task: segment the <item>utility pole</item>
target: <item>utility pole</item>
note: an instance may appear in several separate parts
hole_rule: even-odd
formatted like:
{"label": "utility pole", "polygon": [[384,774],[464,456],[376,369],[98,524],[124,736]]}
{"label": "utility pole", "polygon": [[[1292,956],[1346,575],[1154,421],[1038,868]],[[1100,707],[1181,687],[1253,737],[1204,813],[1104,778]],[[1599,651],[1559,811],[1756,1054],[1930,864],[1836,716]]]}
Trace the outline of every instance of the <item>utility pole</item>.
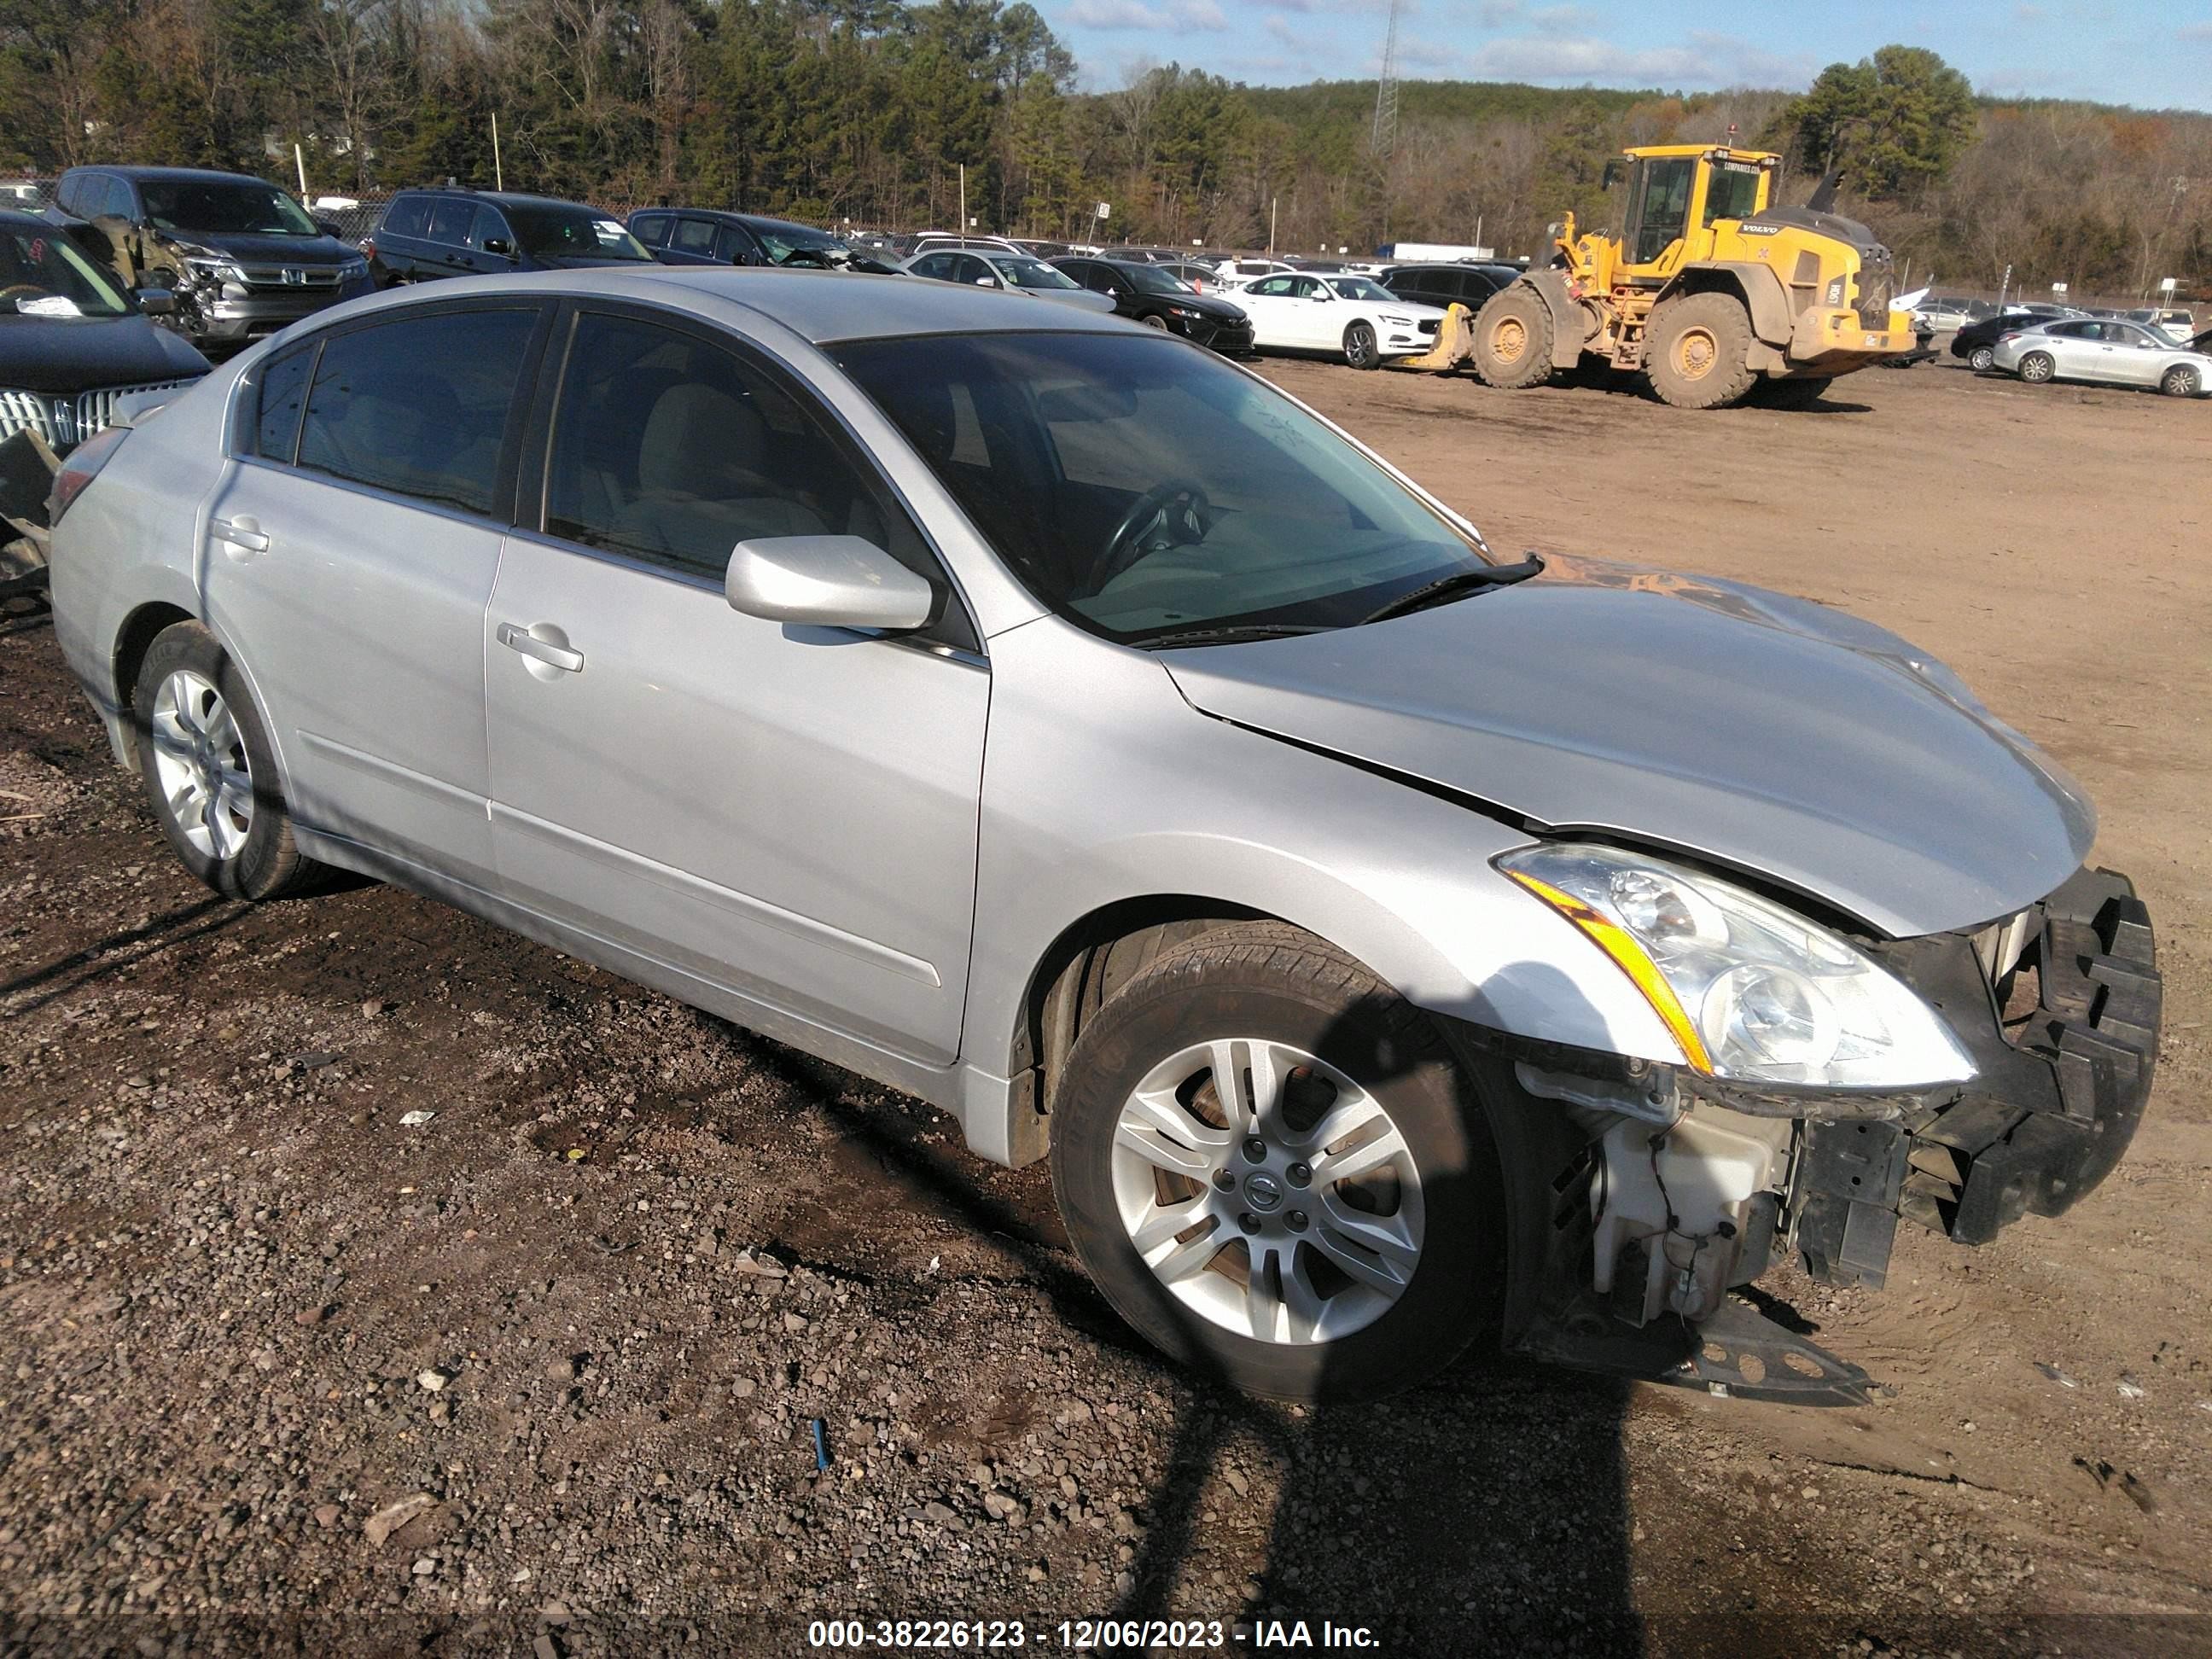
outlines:
{"label": "utility pole", "polygon": [[1268,257],[1272,259],[1275,251],[1279,197],[1271,195],[1270,215],[1270,227],[1267,247]]}
{"label": "utility pole", "polygon": [[1382,240],[1388,241],[1390,173],[1398,125],[1399,99],[1395,67],[1395,44],[1403,0],[1391,0],[1378,80],[1376,101],[1370,136],[1370,155],[1382,203]]}
{"label": "utility pole", "polygon": [[495,110],[490,118],[492,143],[495,158],[495,190],[504,192],[503,174],[497,118]]}
{"label": "utility pole", "polygon": [[967,234],[968,219],[965,205],[965,168],[963,163],[959,165],[959,205],[957,234],[964,240]]}
{"label": "utility pole", "polygon": [[295,164],[301,198],[306,201],[308,189],[301,147],[296,141],[295,146]]}

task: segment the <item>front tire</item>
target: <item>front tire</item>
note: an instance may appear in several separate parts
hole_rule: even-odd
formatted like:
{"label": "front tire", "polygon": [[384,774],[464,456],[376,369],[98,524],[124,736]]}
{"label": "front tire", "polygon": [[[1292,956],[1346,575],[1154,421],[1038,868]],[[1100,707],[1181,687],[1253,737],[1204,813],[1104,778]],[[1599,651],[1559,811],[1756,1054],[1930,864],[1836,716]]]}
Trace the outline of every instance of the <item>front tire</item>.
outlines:
{"label": "front tire", "polygon": [[1695,410],[1726,408],[1741,401],[1758,378],[1749,362],[1752,335],[1749,319],[1742,304],[1733,295],[1709,290],[1668,301],[1654,310],[1648,326],[1644,358],[1649,380],[1658,397],[1671,406]]}
{"label": "front tire", "polygon": [[1502,389],[1525,389],[1546,383],[1552,378],[1555,328],[1551,311],[1540,295],[1526,283],[1513,283],[1497,291],[1482,307],[1473,322],[1473,362],[1477,377],[1487,385]]}
{"label": "front tire", "polygon": [[1156,314],[1143,316],[1139,320],[1143,325],[1162,331],[1168,331],[1168,325],[1164,319]]}
{"label": "front tire", "polygon": [[2160,381],[2160,391],[2166,396],[2191,397],[2197,395],[2203,384],[2199,372],[2192,366],[2181,364],[2168,369]]}
{"label": "front tire", "polygon": [[2053,379],[2056,362],[2047,353],[2032,352],[2022,358],[2017,370],[2020,380],[2031,384],[2046,384]]}
{"label": "front tire", "polygon": [[1109,1301],[1140,1334],[1181,1362],[1253,1394],[1303,1401],[1366,1399],[1413,1386],[1437,1373],[1496,1319],[1505,1282],[1504,1213],[1497,1152],[1472,1085],[1432,1023],[1352,961],[1315,938],[1279,924],[1253,922],[1211,932],[1161,957],[1091,1018],[1070,1055],[1055,1096],[1053,1170],[1058,1205],[1079,1255]]}
{"label": "front tire", "polygon": [[1343,336],[1342,344],[1346,361],[1354,369],[1365,371],[1379,368],[1382,359],[1376,331],[1370,325],[1362,322],[1354,322],[1347,326]]}
{"label": "front tire", "polygon": [[325,868],[299,852],[280,790],[272,746],[242,677],[215,638],[196,621],[172,625],[155,638],[141,666],[133,701],[143,781],[152,811],[176,855],[198,878],[226,897],[259,902],[304,890],[324,878]]}

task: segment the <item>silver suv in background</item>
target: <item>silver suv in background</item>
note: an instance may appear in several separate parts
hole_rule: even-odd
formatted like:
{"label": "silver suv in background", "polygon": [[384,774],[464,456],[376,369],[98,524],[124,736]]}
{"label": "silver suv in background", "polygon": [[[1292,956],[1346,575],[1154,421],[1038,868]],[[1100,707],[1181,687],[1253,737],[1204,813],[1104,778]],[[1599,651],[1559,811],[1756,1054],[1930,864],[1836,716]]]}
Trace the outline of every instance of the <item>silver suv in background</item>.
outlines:
{"label": "silver suv in background", "polygon": [[1730,1296],[1790,1254],[1825,1282],[1881,1285],[1900,1218],[1975,1244],[2025,1213],[2062,1213],[2119,1159],[2149,1092],[2161,1007],[2148,915],[2124,877],[2087,866],[2095,815],[2077,785],[1923,650],[1830,608],[1735,584],[1564,556],[1501,561],[1474,526],[1370,450],[1259,377],[1160,331],[957,285],[862,275],[647,268],[487,278],[346,306],[81,450],[56,539],[52,592],[61,647],[177,857],[220,893],[266,900],[344,867],[415,887],[934,1103],[988,1159],[1046,1159],[1073,1245],[1113,1305],[1170,1354],[1249,1390],[1300,1400],[1358,1397],[1419,1382],[1486,1332],[1550,1359],[1831,1398],[1863,1376]]}

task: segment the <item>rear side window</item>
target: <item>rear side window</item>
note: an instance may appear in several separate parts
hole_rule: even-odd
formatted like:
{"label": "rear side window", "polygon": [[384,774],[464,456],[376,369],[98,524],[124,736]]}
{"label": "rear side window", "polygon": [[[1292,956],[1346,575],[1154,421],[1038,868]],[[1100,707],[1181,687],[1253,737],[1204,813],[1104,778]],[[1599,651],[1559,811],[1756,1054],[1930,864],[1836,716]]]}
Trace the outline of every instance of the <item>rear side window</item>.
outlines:
{"label": "rear side window", "polygon": [[418,197],[401,197],[391,204],[380,227],[380,231],[399,235],[419,236],[423,234],[428,216],[428,204],[424,198]]}
{"label": "rear side window", "polygon": [[637,214],[628,220],[628,228],[641,243],[650,247],[665,246],[671,221],[666,216],[653,214]]}
{"label": "rear side window", "polygon": [[255,453],[262,459],[289,465],[294,461],[310,371],[314,362],[316,341],[274,358],[258,374]]}
{"label": "rear side window", "polygon": [[670,245],[672,250],[696,255],[707,255],[712,252],[715,228],[710,222],[691,218],[681,218],[677,221]]}
{"label": "rear side window", "polygon": [[493,507],[500,454],[537,316],[532,308],[486,308],[400,319],[329,337],[324,347],[309,395],[298,453],[299,466],[442,507],[484,514]]}
{"label": "rear side window", "polygon": [[430,212],[427,235],[434,241],[457,246],[462,245],[476,216],[476,204],[465,198],[446,198],[436,201]]}

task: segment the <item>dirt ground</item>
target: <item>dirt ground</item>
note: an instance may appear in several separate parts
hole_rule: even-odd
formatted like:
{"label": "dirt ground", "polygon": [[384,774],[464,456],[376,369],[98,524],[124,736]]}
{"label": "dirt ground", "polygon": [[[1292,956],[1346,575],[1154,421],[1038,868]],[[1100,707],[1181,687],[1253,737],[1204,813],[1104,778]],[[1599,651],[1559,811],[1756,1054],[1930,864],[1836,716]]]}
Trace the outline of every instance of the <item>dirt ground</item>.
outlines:
{"label": "dirt ground", "polygon": [[1939,653],[2089,785],[2104,814],[2098,858],[2134,874],[2160,927],[2168,1035],[2148,1119],[2118,1174],[2063,1221],[2031,1218],[1977,1252],[1904,1227],[1887,1291],[1828,1293],[1785,1272],[1769,1288],[1886,1388],[1861,1410],[1760,1406],[1488,1359],[1384,1407],[1299,1413],[1199,1389],[1136,1345],[1085,1284],[1054,1226],[1046,1176],[979,1165],[927,1109],[423,900],[375,885],[254,910],[212,899],[174,865],[62,670],[44,617],[0,623],[0,1652],[805,1652],[815,1619],[1021,1619],[1028,1647],[1063,1651],[1084,1616],[1170,1615],[1322,1643],[1322,1621],[1369,1631],[1376,1652],[2118,1654],[2212,1652],[2211,1044],[2212,543],[2204,487],[2212,408],[2117,392],[2027,388],[1942,365],[1858,374],[1813,411],[1688,415],[1599,389],[1500,394],[1473,384],[1294,362],[1268,371],[1470,513],[1499,550],[1572,550],[1747,579],[1859,611]]}

